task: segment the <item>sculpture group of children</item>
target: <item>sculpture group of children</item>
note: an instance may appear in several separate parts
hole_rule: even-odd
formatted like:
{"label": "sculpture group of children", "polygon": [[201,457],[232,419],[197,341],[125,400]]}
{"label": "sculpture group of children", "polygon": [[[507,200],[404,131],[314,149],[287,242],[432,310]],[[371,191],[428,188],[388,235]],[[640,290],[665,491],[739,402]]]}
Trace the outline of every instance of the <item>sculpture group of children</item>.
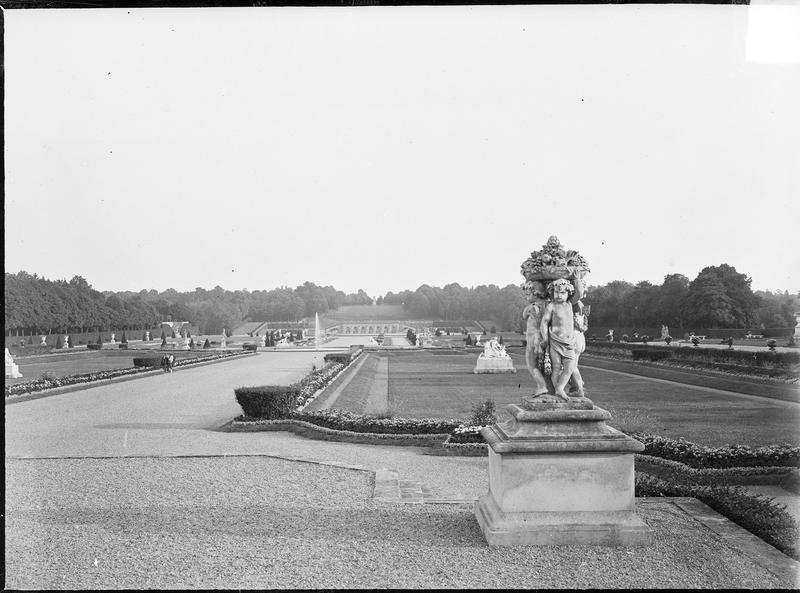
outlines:
{"label": "sculpture group of children", "polygon": [[577,273],[572,281],[561,277],[550,282],[532,280],[526,281],[525,288],[529,302],[522,314],[526,322],[526,363],[535,385],[534,396],[550,393],[569,402],[566,386],[571,385],[571,394],[575,397],[584,397],[584,384],[577,365],[579,356],[585,349],[585,336],[589,307],[585,307],[581,301],[584,291],[582,274]]}

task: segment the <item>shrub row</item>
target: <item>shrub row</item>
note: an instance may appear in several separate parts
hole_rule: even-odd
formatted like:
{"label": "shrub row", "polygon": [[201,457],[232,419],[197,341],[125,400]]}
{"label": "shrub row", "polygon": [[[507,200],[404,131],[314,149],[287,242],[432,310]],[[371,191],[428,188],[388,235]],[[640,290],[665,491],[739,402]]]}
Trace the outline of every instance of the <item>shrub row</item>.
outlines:
{"label": "shrub row", "polygon": [[134,367],[159,368],[161,365],[161,357],[147,357],[145,358],[133,358],[133,363]]}
{"label": "shrub row", "polygon": [[682,476],[675,474],[663,479],[643,473],[636,472],[635,495],[640,497],[645,496],[689,497],[696,498],[726,517],[791,557],[800,560],[800,531],[796,522],[784,507],[761,495],[751,495],[738,487],[718,487],[687,482]]}
{"label": "shrub row", "polygon": [[334,352],[328,353],[324,355],[323,359],[326,363],[331,362],[337,362],[346,365],[352,360],[361,354],[364,351],[360,349],[347,352]]}
{"label": "shrub row", "polygon": [[787,444],[755,448],[743,445],[733,445],[725,447],[709,447],[700,445],[681,439],[676,440],[653,435],[631,434],[645,445],[644,455],[677,461],[694,468],[770,467],[800,467],[800,447]]}
{"label": "shrub row", "polygon": [[236,399],[243,410],[245,415],[251,417],[271,419],[283,419],[291,417],[297,405],[297,400],[301,389],[296,385],[288,386],[263,386],[239,387],[234,390]]}
{"label": "shrub row", "polygon": [[[744,350],[694,347],[649,346],[646,350],[652,352],[668,352],[672,359],[701,360],[712,362],[723,362],[751,366],[768,366],[788,368],[793,366],[800,365],[800,352],[773,352],[766,350],[753,352]],[[587,351],[624,351],[631,352],[635,349],[645,351],[630,344],[612,342],[590,341],[587,345]]]}
{"label": "shrub row", "polygon": [[662,350],[640,349],[634,349],[631,351],[633,360],[649,360],[654,361],[663,360],[671,358],[671,352]]}

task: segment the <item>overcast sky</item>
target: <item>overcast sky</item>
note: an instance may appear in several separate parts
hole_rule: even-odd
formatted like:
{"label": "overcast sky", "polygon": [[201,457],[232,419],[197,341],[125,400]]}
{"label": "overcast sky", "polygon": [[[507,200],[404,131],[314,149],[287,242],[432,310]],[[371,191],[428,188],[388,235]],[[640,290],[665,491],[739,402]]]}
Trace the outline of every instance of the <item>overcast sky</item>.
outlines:
{"label": "overcast sky", "polygon": [[23,10],[5,12],[5,268],[55,279],[82,275],[98,290],[226,288],[268,289],[310,281],[349,292],[362,288],[374,296],[421,285],[522,283],[519,265],[553,233],[589,260],[591,285],[617,280],[661,282],[666,274],[681,273],[693,279],[703,267],[727,263],[752,277],[754,289],[800,291],[800,61],[789,51],[769,52],[769,44],[781,36],[764,32],[756,6],[582,6]]}

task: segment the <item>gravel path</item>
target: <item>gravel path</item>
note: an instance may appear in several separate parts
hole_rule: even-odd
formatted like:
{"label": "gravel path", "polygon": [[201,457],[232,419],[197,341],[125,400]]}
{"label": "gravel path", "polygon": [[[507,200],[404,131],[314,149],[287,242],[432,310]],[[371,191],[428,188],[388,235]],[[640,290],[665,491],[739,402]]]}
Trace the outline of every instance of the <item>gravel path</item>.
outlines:
{"label": "gravel path", "polygon": [[371,502],[371,473],[274,459],[241,457],[192,459],[17,460],[7,463],[6,588],[101,589],[138,588],[433,588],[768,588],[792,586],[722,545],[716,536],[670,503],[641,504],[638,512],[654,529],[653,545],[644,548],[558,547],[488,548],[469,505],[394,505]]}

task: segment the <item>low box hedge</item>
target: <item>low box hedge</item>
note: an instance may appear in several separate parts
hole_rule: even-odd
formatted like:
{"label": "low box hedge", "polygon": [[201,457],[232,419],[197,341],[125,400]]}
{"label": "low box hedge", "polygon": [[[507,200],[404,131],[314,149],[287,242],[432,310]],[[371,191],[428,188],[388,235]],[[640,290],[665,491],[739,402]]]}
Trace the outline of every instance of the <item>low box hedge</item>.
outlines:
{"label": "low box hedge", "polygon": [[661,350],[639,349],[634,349],[631,351],[633,360],[649,360],[654,361],[663,360],[671,358],[672,353],[669,351]]}
{"label": "low box hedge", "polygon": [[792,467],[743,467],[721,468],[693,468],[680,462],[657,457],[640,454],[635,454],[635,469],[653,476],[669,479],[679,476],[689,482],[720,486],[745,485],[775,485],[796,493],[800,475],[800,469]]}
{"label": "low box hedge", "polygon": [[338,362],[347,365],[353,357],[353,353],[349,352],[334,352],[325,354],[323,358],[324,362]]}
{"label": "low box hedge", "polygon": [[700,445],[681,439],[676,440],[654,435],[633,434],[631,435],[645,445],[644,455],[677,461],[694,468],[771,467],[800,467],[800,447],[787,444],[755,448],[743,445],[733,445],[725,447],[709,447]]}
{"label": "low box hedge", "polygon": [[160,367],[161,361],[161,357],[148,357],[146,358],[134,358],[133,363],[134,367],[146,367],[155,368]]}
{"label": "low box hedge", "polygon": [[237,401],[242,408],[246,416],[267,419],[290,419],[296,407],[301,388],[297,386],[275,386],[264,386],[240,387],[235,389],[235,396]]}
{"label": "low box hedge", "polygon": [[91,350],[101,350],[102,348],[102,344],[90,343],[88,345],[87,343],[87,348]]}
{"label": "low box hedge", "polygon": [[248,351],[253,351],[253,352],[257,351],[258,346],[255,344],[242,344],[242,349]]}
{"label": "low box hedge", "polygon": [[747,367],[781,368],[796,371],[800,363],[800,352],[773,352],[766,350],[753,352],[744,350],[694,347],[658,346],[650,346],[646,348],[638,348],[628,343],[597,341],[590,341],[587,345],[587,354],[606,352],[617,352],[621,353],[637,350],[652,352],[669,352],[672,361],[684,360],[711,363],[721,363],[734,364]]}

